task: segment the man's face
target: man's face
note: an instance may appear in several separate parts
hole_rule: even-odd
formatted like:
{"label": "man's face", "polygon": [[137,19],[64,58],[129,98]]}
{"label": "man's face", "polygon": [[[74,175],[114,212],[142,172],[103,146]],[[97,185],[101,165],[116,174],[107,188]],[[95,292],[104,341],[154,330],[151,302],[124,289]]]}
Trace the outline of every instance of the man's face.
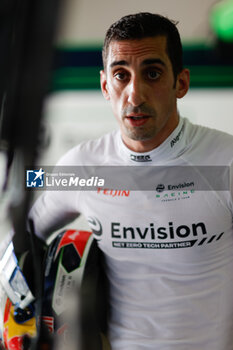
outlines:
{"label": "man's face", "polygon": [[166,37],[162,36],[158,36],[135,40],[113,41],[110,43],[105,71],[101,71],[101,85],[103,93],[106,99],[110,100],[114,114],[119,123],[123,140],[128,147],[133,150],[139,152],[143,152],[148,151],[156,147],[165,140],[178,124],[178,117],[176,99],[184,96],[188,89],[189,75],[187,69],[178,75],[176,83],[174,83],[174,76],[171,63],[166,51]]}

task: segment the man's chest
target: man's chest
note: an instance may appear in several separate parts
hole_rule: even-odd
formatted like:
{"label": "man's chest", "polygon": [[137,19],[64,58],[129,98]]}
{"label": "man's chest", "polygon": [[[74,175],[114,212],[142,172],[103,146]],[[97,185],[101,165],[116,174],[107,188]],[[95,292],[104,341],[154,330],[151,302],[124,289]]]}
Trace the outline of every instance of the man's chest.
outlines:
{"label": "man's chest", "polygon": [[102,250],[112,256],[125,256],[129,258],[136,255],[139,259],[147,255],[156,260],[159,259],[171,261],[175,259],[181,262],[214,259],[223,249],[227,250],[232,249],[233,242],[232,227],[232,215],[222,194],[209,191],[195,191],[190,189],[183,191],[167,191],[162,192],[154,191],[140,191],[103,190],[89,193],[85,196],[83,212]]}

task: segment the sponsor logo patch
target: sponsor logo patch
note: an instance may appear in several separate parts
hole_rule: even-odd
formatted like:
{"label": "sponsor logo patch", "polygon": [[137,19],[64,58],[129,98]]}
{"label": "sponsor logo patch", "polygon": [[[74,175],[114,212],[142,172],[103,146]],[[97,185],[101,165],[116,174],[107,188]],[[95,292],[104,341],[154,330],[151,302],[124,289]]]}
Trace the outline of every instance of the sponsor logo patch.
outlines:
{"label": "sponsor logo patch", "polygon": [[178,142],[179,142],[179,141],[184,130],[184,124],[181,129],[177,135],[175,135],[177,136],[173,138],[170,143],[171,148],[175,146],[174,145]]}
{"label": "sponsor logo patch", "polygon": [[111,227],[112,247],[115,248],[156,249],[171,249],[186,248],[196,246],[201,246],[205,244],[208,244],[219,241],[225,232],[223,232],[209,236],[207,233],[206,225],[202,222],[193,223],[189,225],[183,225],[176,226],[174,222],[169,222],[166,226],[157,227],[154,222],[145,227],[122,226],[120,222],[112,222]]}
{"label": "sponsor logo patch", "polygon": [[153,160],[151,158],[150,155],[137,155],[131,154],[130,157],[130,159],[136,162],[149,162]]}
{"label": "sponsor logo patch", "polygon": [[130,193],[130,191],[128,190],[120,190],[106,189],[98,188],[97,191],[98,194],[107,195],[105,196],[120,197],[129,197]]}
{"label": "sponsor logo patch", "polygon": [[96,217],[90,217],[90,215],[87,219],[89,226],[95,236],[98,236],[94,238],[98,239],[101,236],[103,232],[101,223],[100,222]]}

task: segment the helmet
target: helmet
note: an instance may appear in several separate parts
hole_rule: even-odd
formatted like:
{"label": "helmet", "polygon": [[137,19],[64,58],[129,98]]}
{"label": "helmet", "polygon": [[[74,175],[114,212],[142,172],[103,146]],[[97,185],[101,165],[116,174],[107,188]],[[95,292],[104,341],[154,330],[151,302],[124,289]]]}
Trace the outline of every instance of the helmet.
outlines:
{"label": "helmet", "polygon": [[9,315],[8,320],[4,316],[4,335],[3,340],[5,348],[11,350],[21,350],[26,348],[22,346],[24,336],[35,337],[36,335],[39,343],[46,343],[48,349],[71,349],[96,350],[111,349],[107,339],[108,289],[108,285],[103,266],[104,263],[102,254],[91,232],[87,231],[73,230],[68,230],[60,233],[49,246],[45,257],[44,270],[44,275],[43,296],[41,304],[41,315],[37,317],[37,326],[35,315],[22,324],[18,324],[14,318],[13,307],[9,299],[6,299],[5,306],[5,315]]}

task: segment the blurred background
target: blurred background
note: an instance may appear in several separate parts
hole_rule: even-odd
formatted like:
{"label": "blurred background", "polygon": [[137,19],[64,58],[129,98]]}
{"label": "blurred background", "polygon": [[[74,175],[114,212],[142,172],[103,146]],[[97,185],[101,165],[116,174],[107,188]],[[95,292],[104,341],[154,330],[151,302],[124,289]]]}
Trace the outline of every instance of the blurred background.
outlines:
{"label": "blurred background", "polygon": [[184,47],[184,63],[191,71],[191,87],[189,93],[179,103],[180,114],[199,124],[206,125],[233,134],[233,4],[232,0],[223,1],[209,0],[144,0],[126,0],[122,1],[106,0],[97,1],[87,0],[67,0],[61,7],[55,46],[55,53],[51,86],[51,93],[46,100],[44,106],[44,117],[47,133],[47,143],[48,147],[42,157],[40,163],[44,165],[53,165],[63,153],[81,141],[99,136],[117,127],[109,105],[103,98],[100,91],[99,78],[99,72],[102,67],[101,48],[106,30],[115,21],[124,15],[141,11],[148,11],[164,15],[179,22],[178,26]]}

